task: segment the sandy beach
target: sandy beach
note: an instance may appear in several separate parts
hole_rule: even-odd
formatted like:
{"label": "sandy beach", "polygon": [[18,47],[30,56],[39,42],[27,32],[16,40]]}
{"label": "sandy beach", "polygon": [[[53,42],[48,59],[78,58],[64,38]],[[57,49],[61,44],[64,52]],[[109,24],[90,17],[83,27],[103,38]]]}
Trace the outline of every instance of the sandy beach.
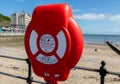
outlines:
{"label": "sandy beach", "polygon": [[[87,67],[97,69],[99,69],[101,65],[100,63],[103,59],[106,63],[106,67],[108,71],[111,71],[120,72],[120,55],[119,55],[112,50],[111,49],[107,44],[85,44],[84,46],[84,50],[81,58],[77,65],[78,66]],[[2,55],[14,57],[22,58],[26,59],[27,57],[24,46],[23,42],[23,38],[20,37],[19,40],[20,41],[16,43],[16,40],[13,41],[15,42],[11,42],[11,40],[3,38],[0,37],[0,55]],[[77,70],[71,70],[70,76],[69,77],[66,81],[60,82],[58,83],[61,84],[100,84],[100,77],[99,73],[87,71],[81,70],[75,69]],[[23,61],[21,61],[10,59],[0,57],[0,72],[4,72],[7,73],[21,76],[26,77],[27,77],[28,70],[27,67],[27,63]],[[0,84],[27,84],[26,81],[20,79],[14,78],[0,74]],[[105,78],[105,84],[120,84],[120,77],[108,74]],[[34,79],[37,80],[44,82],[45,81],[41,78],[36,76],[33,71],[33,75],[32,73]],[[7,40],[6,44],[4,41],[6,41]],[[38,84],[36,83],[31,83],[34,84]],[[97,49],[97,51],[94,50]]]}

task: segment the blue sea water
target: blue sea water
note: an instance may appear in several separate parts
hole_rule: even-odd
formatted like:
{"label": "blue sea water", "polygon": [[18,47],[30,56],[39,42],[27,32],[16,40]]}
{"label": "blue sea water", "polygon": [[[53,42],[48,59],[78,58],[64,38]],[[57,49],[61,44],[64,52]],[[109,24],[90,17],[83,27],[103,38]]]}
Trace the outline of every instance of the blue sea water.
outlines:
{"label": "blue sea water", "polygon": [[120,35],[104,35],[90,34],[86,34],[82,35],[84,36],[84,43],[90,43],[101,44],[105,44],[106,41],[111,41],[116,44],[119,45],[120,45]]}

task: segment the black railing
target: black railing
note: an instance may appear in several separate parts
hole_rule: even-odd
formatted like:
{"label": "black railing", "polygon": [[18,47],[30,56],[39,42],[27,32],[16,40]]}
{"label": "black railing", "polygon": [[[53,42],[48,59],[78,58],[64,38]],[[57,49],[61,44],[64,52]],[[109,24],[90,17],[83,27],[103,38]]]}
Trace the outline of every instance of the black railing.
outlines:
{"label": "black railing", "polygon": [[104,84],[104,81],[106,74],[116,75],[120,77],[120,72],[116,72],[108,71],[107,70],[105,67],[106,63],[107,62],[103,61],[102,60],[100,68],[98,69],[89,68],[85,67],[81,67],[77,66],[73,68],[76,69],[78,69],[90,71],[97,72],[100,74],[100,84]]}
{"label": "black railing", "polygon": [[[1,72],[0,70],[0,74],[3,74],[4,75],[13,77],[21,79],[26,80],[26,81],[28,84],[32,84],[32,82],[34,82],[42,84],[50,84],[47,82],[48,83],[37,81],[38,80],[33,80],[31,68],[31,64],[29,60],[30,59],[25,59],[13,57],[6,56],[0,55],[0,57],[2,57],[12,59],[24,61],[26,61],[26,62],[28,65],[28,77],[27,78],[19,76],[14,75],[7,73]],[[96,69],[85,67],[76,66],[72,69],[76,70],[74,69],[79,69],[89,71],[98,72],[100,75],[100,84],[104,84],[104,81],[106,74],[116,75],[120,77],[120,72],[116,72],[108,71],[105,67],[106,64],[104,60],[103,62],[102,60],[101,65],[99,69]]]}
{"label": "black railing", "polygon": [[32,82],[34,82],[42,84],[47,84],[45,82],[41,82],[36,80],[33,80],[31,68],[31,64],[29,60],[30,59],[25,59],[13,57],[6,56],[0,55],[0,57],[12,59],[16,60],[25,61],[26,61],[26,62],[28,65],[28,77],[27,78],[19,76],[18,76],[11,74],[3,72],[0,71],[0,74],[3,74],[4,75],[13,77],[21,79],[26,80],[26,81],[28,84],[32,84]]}

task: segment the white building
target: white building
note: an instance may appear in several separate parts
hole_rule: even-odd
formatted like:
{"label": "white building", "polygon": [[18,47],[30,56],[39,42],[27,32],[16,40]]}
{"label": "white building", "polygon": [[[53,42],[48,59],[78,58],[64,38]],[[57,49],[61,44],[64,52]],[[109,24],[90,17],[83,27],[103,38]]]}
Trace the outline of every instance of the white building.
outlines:
{"label": "white building", "polygon": [[25,29],[29,23],[31,19],[31,16],[23,11],[21,11],[23,12],[19,14],[17,13],[11,14],[11,26],[15,28],[21,28],[22,30],[26,30]]}
{"label": "white building", "polygon": [[17,26],[18,24],[18,17],[19,17],[18,13],[13,13],[15,14],[11,14],[11,26]]}

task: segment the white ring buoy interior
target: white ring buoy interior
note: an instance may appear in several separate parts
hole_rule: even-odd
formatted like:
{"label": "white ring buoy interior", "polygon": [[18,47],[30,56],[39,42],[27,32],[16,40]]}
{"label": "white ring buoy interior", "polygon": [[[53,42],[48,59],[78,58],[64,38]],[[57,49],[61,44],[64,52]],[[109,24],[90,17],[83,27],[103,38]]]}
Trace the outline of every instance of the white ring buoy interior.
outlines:
{"label": "white ring buoy interior", "polygon": [[[43,34],[40,39],[39,44],[40,47],[43,52],[48,53],[52,52],[55,48],[56,45],[55,40],[53,36],[49,34]],[[57,54],[60,59],[62,59],[63,58],[66,51],[67,44],[66,43],[66,39],[65,35],[63,31],[61,31],[57,34],[56,38],[57,36],[58,43],[58,47],[56,51]],[[37,60],[42,63],[45,64],[54,64],[58,62],[58,60],[54,54],[50,56],[45,56],[45,55],[41,53],[36,57],[36,61]],[[37,41],[38,35],[35,30],[33,30],[30,35],[30,49],[33,55],[38,52]]]}
{"label": "white ring buoy interior", "polygon": [[42,54],[39,54],[36,58],[38,61],[44,64],[54,64],[58,62],[57,58],[53,55],[51,56],[46,56]]}
{"label": "white ring buoy interior", "polygon": [[38,35],[34,29],[30,35],[30,49],[33,55],[38,51],[37,42]]}
{"label": "white ring buoy interior", "polygon": [[63,58],[64,55],[66,50],[66,39],[63,31],[60,31],[57,35],[58,42],[58,46],[57,53],[60,58]]}
{"label": "white ring buoy interior", "polygon": [[39,44],[41,49],[46,53],[49,53],[53,51],[55,47],[56,46],[55,41],[53,36],[49,34],[43,34],[40,39],[40,40]]}

